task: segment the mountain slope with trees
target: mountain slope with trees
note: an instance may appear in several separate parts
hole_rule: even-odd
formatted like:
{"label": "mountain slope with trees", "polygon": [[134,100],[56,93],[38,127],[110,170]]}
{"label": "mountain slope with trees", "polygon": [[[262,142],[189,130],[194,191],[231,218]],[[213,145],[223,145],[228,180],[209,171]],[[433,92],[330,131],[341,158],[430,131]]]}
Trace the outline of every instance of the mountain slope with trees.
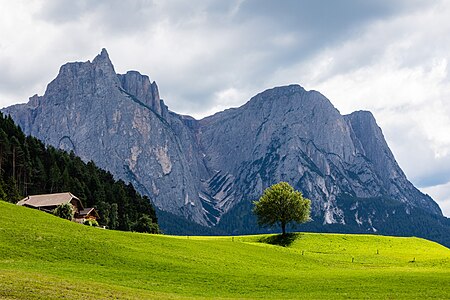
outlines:
{"label": "mountain slope with trees", "polygon": [[96,207],[100,215],[100,224],[106,225],[110,228],[127,231],[136,228],[142,228],[142,220],[151,219],[153,223],[157,223],[155,210],[148,197],[138,194],[131,183],[125,184],[122,180],[116,181],[112,174],[99,168],[92,162],[85,163],[72,152],[68,153],[50,146],[46,146],[35,137],[26,136],[19,127],[15,125],[11,117],[0,114],[0,199],[13,203],[28,195],[64,192],[69,191],[79,197],[85,207]]}

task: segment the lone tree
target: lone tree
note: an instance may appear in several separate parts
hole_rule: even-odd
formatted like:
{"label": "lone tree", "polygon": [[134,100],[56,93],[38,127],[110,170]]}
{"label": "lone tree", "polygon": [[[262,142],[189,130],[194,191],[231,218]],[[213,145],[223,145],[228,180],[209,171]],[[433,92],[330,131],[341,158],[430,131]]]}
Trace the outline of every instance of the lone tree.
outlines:
{"label": "lone tree", "polygon": [[265,190],[259,201],[255,201],[253,211],[257,216],[259,225],[262,226],[266,225],[271,226],[278,224],[281,226],[282,234],[286,235],[286,224],[290,223],[290,222],[303,223],[308,221],[310,217],[310,211],[311,201],[303,197],[302,193],[294,190],[292,186],[285,182],[280,182],[280,183],[273,185]]}

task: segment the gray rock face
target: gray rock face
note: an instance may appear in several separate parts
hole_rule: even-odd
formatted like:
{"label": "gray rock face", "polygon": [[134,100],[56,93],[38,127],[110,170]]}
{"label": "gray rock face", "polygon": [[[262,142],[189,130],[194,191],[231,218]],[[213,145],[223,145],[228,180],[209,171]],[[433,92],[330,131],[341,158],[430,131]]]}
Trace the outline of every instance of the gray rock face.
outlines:
{"label": "gray rock face", "polygon": [[[406,207],[418,207],[437,215],[443,215],[433,200],[416,189],[408,180],[396,162],[384,138],[371,113],[362,111],[342,116],[324,96],[315,91],[307,91],[297,85],[274,88],[257,95],[241,107],[224,111],[200,120],[170,112],[160,97],[156,83],[133,70],[122,75],[116,73],[105,49],[91,62],[69,63],[61,67],[59,74],[48,86],[44,96],[33,96],[27,104],[20,104],[3,109],[4,113],[10,114],[26,133],[35,136],[48,144],[73,152],[85,160],[91,160],[117,177],[133,184],[142,193],[149,196],[157,207],[206,226],[217,226],[224,214],[245,199],[257,199],[265,188],[279,181],[287,181],[313,201],[313,218],[325,224],[344,223],[355,213],[342,210],[337,203],[342,195],[360,198],[388,197],[404,203]],[[355,216],[359,221],[363,216]]]}

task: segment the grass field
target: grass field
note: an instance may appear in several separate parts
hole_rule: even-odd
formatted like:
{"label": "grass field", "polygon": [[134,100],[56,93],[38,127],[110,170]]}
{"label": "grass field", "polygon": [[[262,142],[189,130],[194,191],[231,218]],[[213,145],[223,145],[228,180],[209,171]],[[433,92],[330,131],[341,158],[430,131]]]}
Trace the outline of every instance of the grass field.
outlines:
{"label": "grass field", "polygon": [[450,299],[450,250],[438,244],[421,239],[360,235],[317,234],[297,234],[290,245],[285,247],[263,243],[273,237],[267,236],[218,237],[181,237],[132,233],[98,229],[72,223],[35,210],[19,207],[0,201],[0,299],[87,299],[224,298],[292,298],[333,299],[347,298],[362,299]]}

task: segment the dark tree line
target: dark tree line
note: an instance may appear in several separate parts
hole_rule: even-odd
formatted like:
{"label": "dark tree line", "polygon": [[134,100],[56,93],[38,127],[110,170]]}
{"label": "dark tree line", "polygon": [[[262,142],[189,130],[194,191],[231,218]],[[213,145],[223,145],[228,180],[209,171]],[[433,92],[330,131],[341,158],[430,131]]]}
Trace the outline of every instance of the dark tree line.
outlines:
{"label": "dark tree line", "polygon": [[[15,125],[11,117],[0,114],[0,199],[14,203],[28,195],[63,192],[70,192],[79,197],[85,207],[95,207],[100,215],[99,223],[113,229],[142,231],[142,228],[152,228],[152,232],[158,230],[155,210],[147,196],[140,196],[131,184],[126,184],[121,180],[116,181],[111,174],[99,168],[92,162],[85,163],[72,152],[68,153],[50,146],[46,146],[36,138],[25,135],[19,127]],[[142,220],[150,223],[143,227]]]}

